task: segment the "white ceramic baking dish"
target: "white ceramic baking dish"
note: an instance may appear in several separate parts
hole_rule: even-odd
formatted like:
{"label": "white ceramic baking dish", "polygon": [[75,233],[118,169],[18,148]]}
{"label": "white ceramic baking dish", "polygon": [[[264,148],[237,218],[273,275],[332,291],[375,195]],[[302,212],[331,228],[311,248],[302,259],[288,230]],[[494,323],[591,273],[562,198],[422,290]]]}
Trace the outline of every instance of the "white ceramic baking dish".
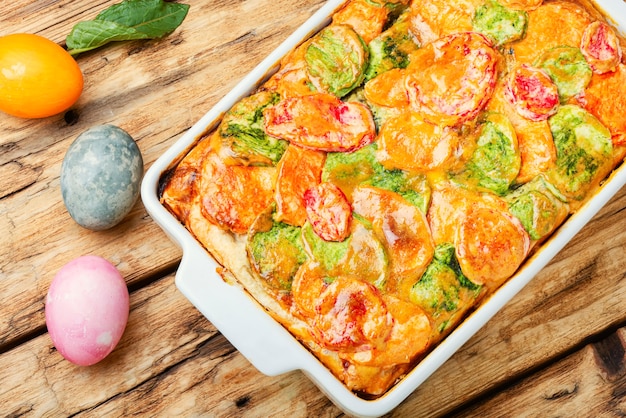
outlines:
{"label": "white ceramic baking dish", "polygon": [[[621,165],[604,184],[598,194],[565,222],[534,256],[527,260],[521,269],[466,319],[404,378],[383,396],[374,400],[365,400],[352,393],[319,361],[239,286],[226,283],[216,271],[218,264],[183,226],[160,203],[158,197],[159,181],[164,172],[173,167],[201,136],[215,127],[224,113],[241,98],[246,96],[278,68],[279,61],[286,53],[328,23],[332,15],[346,0],[330,0],[252,71],[228,94],[211,109],[150,167],[143,180],[141,192],[143,203],[153,219],[183,251],[182,261],[176,275],[176,286],[258,370],[267,375],[277,375],[298,369],[305,373],[334,403],[348,414],[366,417],[380,416],[394,409],[450,357],[536,275],[626,183],[626,164]],[[597,7],[606,13],[610,21],[622,35],[626,35],[626,2],[619,0],[596,0]]]}

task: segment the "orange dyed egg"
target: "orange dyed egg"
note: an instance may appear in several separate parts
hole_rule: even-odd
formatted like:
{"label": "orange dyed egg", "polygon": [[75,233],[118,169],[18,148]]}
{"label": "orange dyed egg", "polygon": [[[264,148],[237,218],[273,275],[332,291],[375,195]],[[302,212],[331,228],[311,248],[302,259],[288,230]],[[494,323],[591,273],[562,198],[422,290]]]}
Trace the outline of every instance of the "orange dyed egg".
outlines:
{"label": "orange dyed egg", "polygon": [[0,37],[0,110],[8,114],[24,118],[43,118],[63,112],[72,106],[78,99],[82,92],[84,83],[82,72],[74,59],[67,51],[57,44],[41,36],[33,34],[13,34]]}

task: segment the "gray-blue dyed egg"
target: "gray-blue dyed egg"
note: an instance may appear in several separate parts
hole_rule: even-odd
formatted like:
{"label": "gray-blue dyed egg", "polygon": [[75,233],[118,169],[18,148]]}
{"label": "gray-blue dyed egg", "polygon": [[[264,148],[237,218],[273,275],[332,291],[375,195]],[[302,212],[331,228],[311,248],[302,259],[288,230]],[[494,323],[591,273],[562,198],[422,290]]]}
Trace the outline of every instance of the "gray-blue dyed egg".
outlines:
{"label": "gray-blue dyed egg", "polygon": [[140,184],[143,174],[143,161],[141,153],[133,138],[121,128],[111,125],[99,125],[91,128],[80,134],[70,146],[63,160],[60,177],[62,197],[69,214],[79,225],[92,230],[104,230],[117,225],[130,211],[137,200],[140,190]]}

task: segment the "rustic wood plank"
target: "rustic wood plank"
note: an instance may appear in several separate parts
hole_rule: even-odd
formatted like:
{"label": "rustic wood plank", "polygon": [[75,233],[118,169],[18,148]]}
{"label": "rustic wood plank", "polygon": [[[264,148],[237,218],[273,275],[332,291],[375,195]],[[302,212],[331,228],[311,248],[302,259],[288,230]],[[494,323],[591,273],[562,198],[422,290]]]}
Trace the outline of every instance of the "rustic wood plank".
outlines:
{"label": "rustic wood plank", "polygon": [[16,0],[11,2],[10,6],[4,6],[0,12],[0,19],[3,23],[0,29],[0,36],[12,33],[35,33],[46,37],[59,44],[63,44],[73,25],[79,21],[93,19],[99,11],[117,2],[113,0],[74,1],[70,0]]}
{"label": "rustic wood plank", "polygon": [[47,334],[33,339],[0,356],[0,410],[4,416],[67,416],[77,414],[88,416],[126,416],[130,415],[187,416],[209,415],[214,416],[263,416],[269,411],[297,416],[336,416],[340,412],[300,371],[274,377],[263,376],[192,306],[174,286],[173,276],[168,276],[131,294],[131,311],[125,332],[116,349],[101,362],[89,367],[76,366],[60,357]]}
{"label": "rustic wood plank", "polygon": [[[337,416],[342,414],[299,372],[273,377],[264,376],[255,370],[174,287],[172,275],[132,293],[129,325],[117,349],[104,361],[92,367],[77,367],[61,358],[45,334],[19,346],[0,356],[0,381],[4,382],[0,396],[0,410],[31,415],[68,415],[80,413],[90,416],[160,413],[167,415],[256,416],[271,412],[300,416]],[[626,239],[623,226],[616,217],[621,213],[626,193],[622,192],[569,245],[575,249],[587,247],[595,229],[606,230],[606,242],[595,244],[602,253],[596,257],[600,266],[618,263],[609,270],[602,266],[590,277],[587,267],[577,277],[569,278],[569,270],[561,269],[560,263],[574,263],[575,256],[561,256],[528,286],[482,330],[390,416],[441,416],[518,376],[529,373],[529,367],[544,364],[584,340],[589,329],[604,330],[615,311],[623,312],[623,301],[626,292],[623,277],[625,259],[621,257]],[[607,288],[599,299],[584,296],[594,287]],[[586,300],[583,307],[569,306],[576,299]],[[554,294],[565,299],[560,305],[554,303]],[[605,407],[616,400],[617,395],[604,402]],[[531,316],[524,307],[535,306]],[[614,234],[607,226],[617,223]],[[533,403],[525,410],[534,411],[536,407]],[[560,372],[565,375],[569,369],[563,367]],[[561,328],[570,332],[557,332]]]}
{"label": "rustic wood plank", "polygon": [[[99,416],[110,415],[261,416],[274,415],[313,416],[344,416],[300,371],[274,377],[264,376],[254,369],[174,287],[173,276],[168,276],[131,294],[131,313],[126,331],[115,351],[102,362],[90,367],[75,366],[61,358],[46,333],[0,356],[0,409],[9,415],[48,416],[68,415]],[[506,309],[476,336],[410,398],[388,416],[441,416],[478,396],[482,387],[493,387],[492,375],[483,370],[485,363],[496,364],[487,370],[501,370],[510,378],[519,372],[508,354],[491,349],[493,341],[481,334],[489,334],[510,325],[516,318],[507,316]],[[509,390],[518,394],[520,407],[509,410],[528,411],[530,417],[548,410],[545,402],[536,400],[539,395],[551,399],[549,406],[564,402],[563,408],[574,407],[565,401],[571,398],[570,388],[585,386],[574,393],[590,397],[588,385],[611,384],[615,390],[589,403],[595,408],[610,408],[621,399],[618,390],[624,379],[623,361],[610,355],[616,341],[612,340],[594,344],[595,359],[603,359],[603,380],[585,378],[594,367],[588,360],[587,347],[558,364],[534,375]],[[507,416],[502,404],[511,405],[511,399],[497,396],[478,407],[460,413],[469,416]],[[514,354],[525,353],[527,358],[531,351],[525,338],[510,340],[504,348]],[[511,305],[522,302],[535,294],[530,285],[519,294]],[[550,306],[543,304],[536,313],[549,316]],[[562,346],[564,335],[550,340],[549,345]],[[537,326],[523,333],[541,333],[544,327]],[[577,367],[580,358],[587,359]],[[173,311],[177,315],[162,315]],[[537,382],[545,382],[537,388]]]}
{"label": "rustic wood plank", "polygon": [[[626,410],[626,328],[621,328],[615,333],[598,342],[589,345],[558,362],[498,394],[468,408],[455,416],[459,418],[480,417],[567,416],[574,417],[578,416],[613,417],[623,416]],[[532,413],[523,413],[527,405],[533,405]]]}
{"label": "rustic wood plank", "polygon": [[[85,76],[85,89],[67,124],[63,114],[41,120],[23,120],[0,114],[0,229],[0,277],[0,297],[12,303],[0,306],[0,347],[43,327],[43,300],[52,277],[69,260],[84,254],[99,254],[115,264],[130,285],[161,270],[173,268],[180,258],[180,252],[150,219],[139,201],[123,223],[108,231],[91,233],[71,221],[62,202],[59,186],[60,165],[67,148],[79,133],[93,125],[111,123],[128,131],[138,143],[147,167],[247,73],[321,5],[319,0],[286,2],[276,11],[263,2],[217,2],[205,0],[195,2],[183,25],[166,39],[151,41],[121,43],[79,56],[77,60]],[[89,2],[48,1],[44,2],[21,0],[20,7],[13,8],[7,26],[3,20],[2,33],[21,32],[21,18],[34,24],[43,18],[47,33],[66,29],[70,15],[57,9],[77,10],[78,17],[94,12]]]}
{"label": "rustic wood plank", "polygon": [[[27,336],[43,331],[43,299],[52,276],[64,263],[77,256],[94,252],[114,262],[131,286],[175,268],[181,253],[148,217],[139,201],[122,225],[105,232],[88,232],[72,222],[60,201],[59,168],[68,145],[82,131],[95,124],[114,123],[129,131],[138,142],[148,166],[271,50],[324,2],[317,0],[286,2],[222,1],[194,0],[189,16],[178,30],[161,41],[119,43],[77,58],[86,78],[86,89],[72,113],[41,120],[20,120],[0,114],[0,253],[0,349],[14,347],[0,356],[0,411],[7,415],[54,416],[82,413],[89,416],[159,413],[165,415],[257,416],[271,414],[303,416],[338,416],[342,415],[299,371],[276,377],[261,376],[173,287],[171,275],[132,294],[132,310],[129,326],[117,350],[102,363],[88,368],[76,367],[61,359],[45,334],[18,345]],[[460,406],[566,354],[592,336],[625,324],[626,266],[623,255],[626,244],[626,189],[622,191],[533,282],[390,416],[442,416]],[[0,11],[0,34],[23,31],[40,33],[61,44],[73,22],[94,16],[99,8],[118,1],[18,0]],[[604,407],[623,398],[623,392],[614,392],[612,398],[601,398]],[[542,403],[524,406],[528,414],[541,411]],[[566,376],[567,366],[552,371]],[[499,411],[490,403],[483,411]],[[523,383],[519,386],[523,391],[532,390]]]}

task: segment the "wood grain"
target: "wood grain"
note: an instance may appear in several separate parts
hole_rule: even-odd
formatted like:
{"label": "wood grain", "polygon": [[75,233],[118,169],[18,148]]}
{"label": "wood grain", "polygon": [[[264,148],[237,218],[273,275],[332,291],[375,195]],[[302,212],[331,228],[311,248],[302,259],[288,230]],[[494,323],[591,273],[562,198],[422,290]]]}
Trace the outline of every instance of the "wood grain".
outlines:
{"label": "wood grain", "polygon": [[[60,167],[65,151],[79,133],[96,124],[113,123],[127,130],[138,142],[147,168],[233,86],[324,2],[320,0],[277,1],[249,0],[225,1],[193,0],[189,15],[179,29],[162,40],[117,43],[76,58],[87,80],[83,94],[71,112],[42,120],[26,120],[0,115],[0,301],[0,414],[8,416],[245,416],[335,417],[344,415],[300,371],[274,377],[262,376],[175,288],[173,275],[182,253],[152,221],[139,200],[122,224],[108,231],[91,232],[74,224],[63,206],[59,186]],[[389,417],[421,416],[619,416],[625,414],[624,347],[626,320],[626,215],[626,191],[624,187],[554,260]],[[131,313],[125,334],[115,351],[99,364],[84,369],[62,359],[45,332],[44,300],[51,278],[67,261],[84,254],[100,254],[117,266],[131,288]],[[17,32],[38,32],[61,44],[74,23],[91,17],[116,0],[15,0],[10,7],[0,3],[0,35]]]}
{"label": "wood grain", "polygon": [[172,276],[167,276],[131,294],[131,312],[126,330],[116,349],[102,362],[90,367],[76,366],[63,359],[55,349],[48,335],[44,334],[0,356],[0,410],[4,416],[67,416],[78,414],[89,416],[126,416],[130,415],[171,416],[196,416],[208,414],[212,416],[256,416],[263,411],[288,412],[301,410],[300,416],[324,416],[337,415],[338,411],[312,383],[298,372],[276,377],[263,376],[176,290]]}
{"label": "wood grain", "polygon": [[[62,115],[40,120],[22,120],[0,113],[0,197],[0,229],[2,233],[0,251],[0,299],[13,301],[0,307],[0,347],[43,326],[43,298],[55,273],[69,260],[84,254],[99,254],[115,264],[130,285],[156,272],[174,268],[180,257],[180,252],[151,220],[139,201],[123,223],[106,232],[93,232],[83,229],[71,220],[62,202],[59,181],[61,163],[69,145],[83,131],[96,124],[112,123],[126,130],[136,140],[143,155],[146,168],[248,72],[319,7],[320,1],[299,1],[286,3],[279,12],[272,12],[263,2],[218,2],[204,1],[194,3],[188,16],[179,29],[165,39],[152,41],[119,43],[77,58],[86,80],[84,92],[73,110],[72,123],[68,124]],[[46,33],[54,32],[53,28],[62,28],[66,34],[68,19],[75,19],[64,11],[69,8],[86,8],[89,2],[48,2],[44,4],[22,1],[22,10],[38,15],[45,23]],[[29,29],[21,26],[19,17],[9,18],[8,25],[2,24],[0,35]],[[28,15],[27,22],[42,23],[38,19]],[[81,11],[76,18],[88,18]]]}
{"label": "wood grain", "polygon": [[[535,416],[552,417],[562,416],[579,417],[587,416],[602,417],[618,417],[626,414],[626,328],[622,328],[613,334],[574,353],[562,360],[473,406],[454,416],[459,417],[513,417]],[[524,405],[534,405],[532,414],[517,413],[524,410]]]}

